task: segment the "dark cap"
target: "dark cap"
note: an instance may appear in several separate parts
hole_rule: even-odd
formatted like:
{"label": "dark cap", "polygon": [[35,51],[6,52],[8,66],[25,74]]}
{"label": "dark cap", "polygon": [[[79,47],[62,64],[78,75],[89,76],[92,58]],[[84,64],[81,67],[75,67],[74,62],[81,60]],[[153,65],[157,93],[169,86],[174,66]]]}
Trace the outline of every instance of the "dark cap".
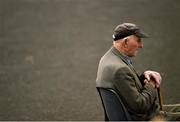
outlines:
{"label": "dark cap", "polygon": [[119,25],[115,28],[113,36],[114,41],[124,38],[131,35],[135,35],[140,38],[145,38],[149,37],[148,34],[147,34],[141,30],[140,29],[138,26],[132,23],[124,23]]}

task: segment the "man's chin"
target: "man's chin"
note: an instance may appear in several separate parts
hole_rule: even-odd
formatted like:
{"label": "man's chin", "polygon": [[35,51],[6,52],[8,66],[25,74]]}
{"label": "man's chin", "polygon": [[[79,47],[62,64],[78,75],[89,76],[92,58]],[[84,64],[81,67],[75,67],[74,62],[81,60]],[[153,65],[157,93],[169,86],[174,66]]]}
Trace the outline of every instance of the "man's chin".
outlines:
{"label": "man's chin", "polygon": [[134,54],[133,54],[130,56],[128,57],[134,57],[138,54],[136,53]]}
{"label": "man's chin", "polygon": [[135,57],[137,54],[137,52],[133,53],[135,54],[129,54],[128,57]]}

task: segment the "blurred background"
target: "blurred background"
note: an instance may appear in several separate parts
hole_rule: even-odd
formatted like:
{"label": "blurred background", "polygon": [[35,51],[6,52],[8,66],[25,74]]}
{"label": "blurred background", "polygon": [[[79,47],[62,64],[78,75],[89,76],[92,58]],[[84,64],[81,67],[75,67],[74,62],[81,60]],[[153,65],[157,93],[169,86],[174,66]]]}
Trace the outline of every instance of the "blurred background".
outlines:
{"label": "blurred background", "polygon": [[164,103],[176,103],[180,102],[179,85],[180,87],[180,48],[180,13],[180,0],[101,0],[0,0],[0,120],[103,120],[104,117],[100,99],[96,90],[95,85],[96,75],[98,63],[101,56],[112,46],[112,37],[113,29],[119,24],[125,22],[130,22],[135,23],[139,26],[152,37],[144,40],[144,46],[134,60],[134,66],[140,74],[145,70],[155,70],[161,73],[163,77],[162,91],[164,98]]}

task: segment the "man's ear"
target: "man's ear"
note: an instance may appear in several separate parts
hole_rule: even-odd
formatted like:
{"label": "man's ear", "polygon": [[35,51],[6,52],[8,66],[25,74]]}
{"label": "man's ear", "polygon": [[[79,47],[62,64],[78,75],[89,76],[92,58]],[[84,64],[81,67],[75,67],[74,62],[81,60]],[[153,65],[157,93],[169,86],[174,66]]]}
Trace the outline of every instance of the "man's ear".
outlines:
{"label": "man's ear", "polygon": [[124,43],[124,47],[126,47],[127,49],[128,44],[127,46],[127,42],[129,39],[130,38],[126,37],[123,39]]}
{"label": "man's ear", "polygon": [[129,39],[130,38],[126,37],[123,39],[126,44],[127,44],[127,42]]}

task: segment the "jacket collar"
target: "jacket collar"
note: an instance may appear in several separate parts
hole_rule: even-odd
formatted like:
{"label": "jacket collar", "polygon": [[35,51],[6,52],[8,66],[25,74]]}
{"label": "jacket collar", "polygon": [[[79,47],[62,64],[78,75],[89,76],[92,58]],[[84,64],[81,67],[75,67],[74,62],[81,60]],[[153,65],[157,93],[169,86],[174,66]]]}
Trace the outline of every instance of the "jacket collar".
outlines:
{"label": "jacket collar", "polygon": [[129,57],[122,53],[113,46],[112,45],[111,51],[112,49],[112,52],[123,60],[127,65],[131,65],[130,61],[131,62],[132,62],[130,58],[131,57]]}
{"label": "jacket collar", "polygon": [[126,63],[130,68],[131,69],[134,71],[138,78],[139,78],[139,75],[138,74],[132,65],[133,64],[131,64],[127,61],[132,59],[127,59],[130,57],[127,57],[127,56],[123,54],[113,46],[111,49],[112,52],[119,57],[122,61]]}

